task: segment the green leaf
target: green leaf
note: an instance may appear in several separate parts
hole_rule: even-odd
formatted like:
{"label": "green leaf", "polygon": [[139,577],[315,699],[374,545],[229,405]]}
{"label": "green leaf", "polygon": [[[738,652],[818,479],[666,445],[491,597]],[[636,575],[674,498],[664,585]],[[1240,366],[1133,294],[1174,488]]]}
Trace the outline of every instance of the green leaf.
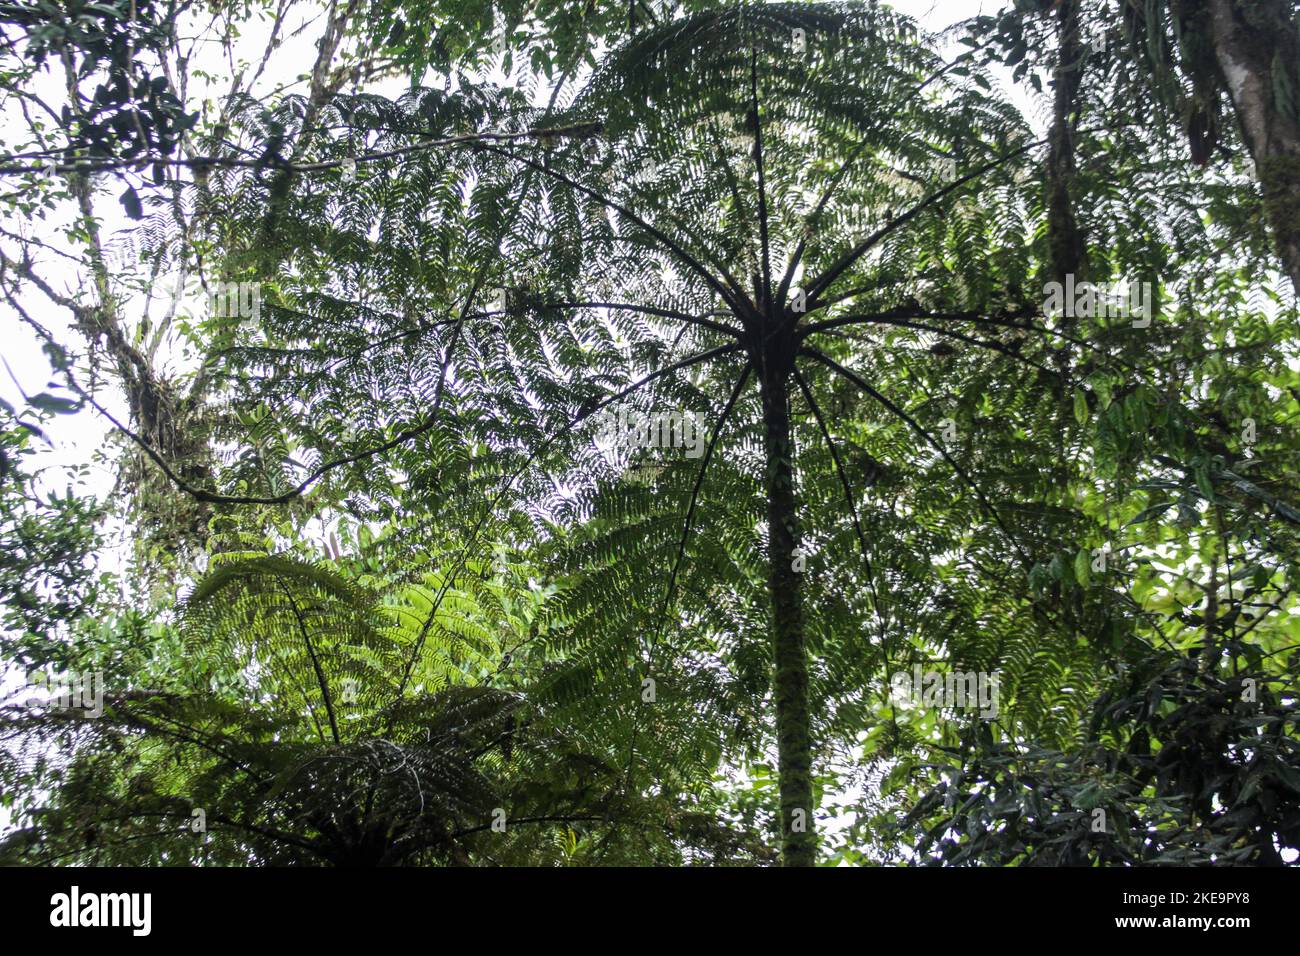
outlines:
{"label": "green leaf", "polygon": [[141,201],[133,186],[128,186],[126,190],[122,193],[119,199],[128,217],[137,221],[143,219],[143,210]]}
{"label": "green leaf", "polygon": [[1174,502],[1165,502],[1149,506],[1142,510],[1132,519],[1126,523],[1125,527],[1136,525],[1149,521],[1159,516],[1173,506]]}
{"label": "green leaf", "polygon": [[1080,586],[1085,588],[1089,586],[1090,582],[1090,568],[1091,556],[1090,551],[1086,548],[1082,548],[1076,553],[1073,565],[1075,577]]}
{"label": "green leaf", "polygon": [[1214,487],[1209,475],[1208,466],[1201,464],[1194,469],[1194,476],[1196,484],[1198,488],[1206,499],[1212,501],[1215,499]]}
{"label": "green leaf", "polygon": [[1089,419],[1090,415],[1086,392],[1081,388],[1076,388],[1073,397],[1073,409],[1075,418],[1080,425],[1086,425]]}
{"label": "green leaf", "polygon": [[30,405],[40,410],[56,414],[69,414],[78,411],[82,402],[66,398],[51,395],[43,392],[28,399]]}

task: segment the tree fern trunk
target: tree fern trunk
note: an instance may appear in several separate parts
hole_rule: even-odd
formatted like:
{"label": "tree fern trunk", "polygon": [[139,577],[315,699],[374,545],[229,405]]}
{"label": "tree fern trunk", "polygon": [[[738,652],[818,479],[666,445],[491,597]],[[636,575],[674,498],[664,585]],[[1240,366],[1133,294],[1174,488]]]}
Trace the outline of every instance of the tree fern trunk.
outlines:
{"label": "tree fern trunk", "polygon": [[800,574],[793,568],[799,533],[793,474],[793,450],[789,413],[788,376],[777,374],[763,382],[769,533],[769,590],[772,607],[772,632],[783,862],[786,866],[812,866],[815,862],[817,841],[814,823],[811,760],[812,745],[808,693],[808,665],[805,645]]}
{"label": "tree fern trunk", "polygon": [[1081,281],[1089,278],[1086,245],[1075,214],[1074,183],[1077,175],[1073,127],[1083,73],[1082,68],[1084,52],[1081,35],[1081,0],[1067,0],[1057,7],[1058,63],[1055,71],[1053,116],[1049,134],[1050,149],[1046,171],[1046,202],[1048,213],[1048,238],[1052,280],[1065,284],[1069,274]]}

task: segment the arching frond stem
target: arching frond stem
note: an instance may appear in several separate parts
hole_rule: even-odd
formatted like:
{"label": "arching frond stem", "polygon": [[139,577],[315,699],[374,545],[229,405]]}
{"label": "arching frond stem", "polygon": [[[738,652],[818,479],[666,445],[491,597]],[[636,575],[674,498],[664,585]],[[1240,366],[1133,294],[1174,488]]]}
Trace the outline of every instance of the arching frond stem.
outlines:
{"label": "arching frond stem", "polygon": [[[1034,369],[1054,375],[1059,375],[1058,371],[1020,355],[1000,342],[979,339],[960,332],[896,318],[879,316],[871,322],[862,324],[882,325],[912,329],[955,339],[985,349],[997,352],[1011,359]],[[826,333],[831,333],[832,329],[822,328],[815,330],[806,330]]]}
{"label": "arching frond stem", "polygon": [[[673,319],[722,333],[737,339],[743,335],[742,331],[724,323],[716,322],[702,315],[693,315],[679,311],[665,308],[613,302],[578,301],[540,303],[536,306],[537,310],[579,308],[593,308],[628,311],[649,315]],[[498,315],[504,313],[496,312],[487,315]]]}
{"label": "arching frond stem", "polygon": [[488,518],[495,513],[498,506],[511,487],[554,442],[568,433],[584,420],[609,405],[626,397],[652,381],[672,373],[740,350],[740,345],[729,344],[694,355],[648,374],[627,387],[581,411],[558,430],[542,441],[530,454],[522,466],[513,473],[480,516],[458,558],[456,566],[444,582],[433,602],[412,652],[404,667],[395,697],[399,700],[404,693],[418,656],[443,599],[455,582]]}
{"label": "arching frond stem", "polygon": [[276,581],[289,603],[294,616],[298,630],[309,656],[315,676],[321,691],[333,739],[336,744],[341,743],[338,724],[328,683],[322,668],[306,622],[290,587],[277,576]]}
{"label": "arching frond stem", "polygon": [[[827,205],[850,168],[871,143],[870,138],[864,138],[850,152],[842,162],[806,220],[805,233],[798,243],[784,274],[775,297],[778,303],[784,303],[806,248],[808,234],[817,224]],[[910,95],[914,96],[935,80],[940,78],[952,68],[970,59],[974,51],[966,51],[938,69],[916,86]]]}
{"label": "arching frond stem", "polygon": [[796,368],[793,375],[811,411],[830,452],[849,509],[852,522],[861,550],[868,586],[872,593],[874,610],[880,614],[880,602],[869,552],[859,516],[855,497],[836,444],[830,432],[821,409],[815,399],[802,373]]}
{"label": "arching frond stem", "polygon": [[936,450],[970,488],[986,511],[1024,562],[1028,563],[1027,557],[997,511],[966,469],[958,463],[944,445],[903,409],[874,388],[861,377],[818,350],[806,347],[800,350],[800,354],[809,356],[826,365],[873,398],[906,424]]}
{"label": "arching frond stem", "polygon": [[890,219],[885,225],[850,248],[809,285],[806,291],[809,312],[818,307],[818,296],[855,263],[863,255],[884,238],[911,221],[945,197],[990,172],[1023,155],[1044,142],[1040,140],[1025,144],[985,164],[933,193],[903,213]]}
{"label": "arching frond stem", "polygon": [[707,446],[692,489],[677,553],[666,589],[661,615],[665,627],[679,571],[685,557],[687,544],[698,503],[699,496],[715,447],[752,371],[752,364],[746,362],[729,397]]}
{"label": "arching frond stem", "polygon": [[673,239],[622,204],[598,193],[558,171],[519,154],[485,145],[479,144],[478,148],[523,164],[565,184],[602,205],[613,210],[643,229],[703,280],[738,314],[750,314],[754,312],[754,307],[747,297],[741,284],[723,267],[719,266],[722,282],[698,259]]}
{"label": "arching frond stem", "polygon": [[764,162],[764,151],[758,89],[757,50],[751,45],[750,90],[751,94],[750,119],[754,140],[754,155],[757,173],[757,191],[762,279],[761,297],[763,311],[772,309],[771,265],[769,231],[769,217]]}

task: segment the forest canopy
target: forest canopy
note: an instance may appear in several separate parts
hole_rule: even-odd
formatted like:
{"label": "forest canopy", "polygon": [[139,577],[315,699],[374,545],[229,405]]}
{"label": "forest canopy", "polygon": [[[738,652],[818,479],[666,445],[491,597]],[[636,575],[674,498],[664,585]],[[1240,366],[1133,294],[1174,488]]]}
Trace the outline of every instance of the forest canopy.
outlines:
{"label": "forest canopy", "polygon": [[1300,315],[1300,17],[1292,0],[1016,0],[1001,5],[955,3],[942,25],[885,2],[313,0],[0,0],[0,298],[8,373],[0,415],[0,863],[12,865],[258,866],[1295,865],[1300,858]]}

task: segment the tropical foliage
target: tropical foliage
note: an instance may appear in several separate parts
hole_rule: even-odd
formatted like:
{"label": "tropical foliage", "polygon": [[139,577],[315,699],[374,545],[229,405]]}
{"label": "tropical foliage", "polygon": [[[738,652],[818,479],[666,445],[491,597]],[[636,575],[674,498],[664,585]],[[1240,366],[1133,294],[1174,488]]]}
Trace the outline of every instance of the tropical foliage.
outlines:
{"label": "tropical foliage", "polygon": [[[1300,660],[1300,378],[1293,206],[1300,200],[1296,12],[1285,3],[1018,2],[935,35],[883,4],[328,2],[310,68],[294,90],[259,84],[287,55],[294,3],[275,6],[263,57],[217,77],[189,60],[192,42],[249,23],[242,7],[97,6],[83,18],[32,4],[0,5],[5,106],[22,134],[0,167],[14,224],[0,231],[0,286],[7,308],[48,355],[55,380],[11,418],[0,532],[21,542],[2,566],[6,653],[24,679],[0,710],[0,774],[13,822],[0,853],[8,863],[257,864],[1294,864],[1300,851],[1300,775],[1294,679]],[[92,414],[111,429],[112,492],[52,495],[18,469],[32,440]],[[100,715],[30,692],[33,671],[103,675]],[[989,700],[899,693],[899,676],[977,674]],[[55,60],[69,101],[57,130],[31,117]],[[112,238],[98,204],[107,195],[130,223]],[[668,423],[636,442],[611,422]],[[1264,31],[1274,55],[1242,57],[1243,42]],[[121,569],[92,578],[91,558],[111,553]],[[56,264],[83,273],[67,290],[49,277]]]}

